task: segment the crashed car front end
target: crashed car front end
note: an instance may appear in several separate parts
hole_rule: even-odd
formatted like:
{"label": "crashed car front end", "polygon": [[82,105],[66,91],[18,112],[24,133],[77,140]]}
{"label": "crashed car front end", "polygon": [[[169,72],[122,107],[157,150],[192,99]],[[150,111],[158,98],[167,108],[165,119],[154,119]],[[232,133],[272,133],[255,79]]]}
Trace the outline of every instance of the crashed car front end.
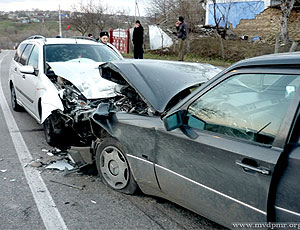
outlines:
{"label": "crashed car front end", "polygon": [[[97,138],[92,145],[92,157],[96,163],[99,174],[103,181],[112,188],[125,193],[130,194],[135,190],[128,190],[131,186],[130,181],[136,181],[141,191],[147,194],[164,197],[164,194],[160,192],[159,186],[155,175],[154,164],[156,156],[157,144],[166,131],[162,117],[176,105],[193,93],[196,89],[220,71],[221,70],[210,65],[189,63],[182,64],[177,62],[153,61],[136,61],[132,61],[107,63],[100,66],[101,76],[106,79],[118,83],[123,90],[124,101],[114,101],[106,103],[100,103],[96,111],[90,116],[92,131]],[[124,173],[117,176],[111,171],[111,167],[118,169],[124,168],[124,164],[126,165]],[[130,109],[126,109],[128,102],[134,106]],[[130,177],[135,179],[128,180],[128,187],[124,181]],[[109,163],[115,159],[116,166]],[[123,189],[118,185],[124,185]],[[141,102],[140,106],[137,102]]]}
{"label": "crashed car front end", "polygon": [[56,88],[59,99],[53,99],[52,104],[57,104],[61,103],[63,105],[63,109],[56,109],[52,110],[48,117],[51,116],[53,121],[53,132],[57,135],[63,134],[64,136],[68,137],[66,141],[66,145],[74,144],[79,145],[89,145],[94,138],[91,132],[89,118],[90,114],[94,112],[100,103],[108,102],[117,97],[115,90],[116,84],[103,79],[99,76],[98,65],[94,64],[64,63],[47,63],[49,64],[47,75],[55,87]]}
{"label": "crashed car front end", "polygon": [[117,84],[118,92],[121,97],[116,100],[115,99],[105,103],[100,103],[97,109],[90,118],[93,134],[100,139],[107,135],[115,137],[118,132],[114,128],[118,123],[117,117],[123,113],[137,115],[144,117],[156,117],[160,118],[164,114],[171,108],[190,94],[193,90],[201,85],[221,71],[222,70],[209,64],[185,63],[165,61],[149,60],[139,61],[131,60],[133,61],[120,62],[116,61],[99,66],[99,70],[102,78],[109,80]]}

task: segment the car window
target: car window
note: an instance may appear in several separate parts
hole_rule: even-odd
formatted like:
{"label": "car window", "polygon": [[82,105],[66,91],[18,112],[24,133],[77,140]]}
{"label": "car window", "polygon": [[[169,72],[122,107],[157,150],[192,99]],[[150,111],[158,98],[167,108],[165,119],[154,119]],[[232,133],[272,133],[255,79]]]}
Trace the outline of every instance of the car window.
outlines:
{"label": "car window", "polygon": [[45,46],[45,52],[46,62],[65,62],[69,61],[80,62],[105,62],[122,59],[110,48],[104,45],[78,44],[56,44],[54,45],[49,45]]}
{"label": "car window", "polygon": [[246,74],[239,74],[231,77],[210,90],[189,106],[186,122],[190,127],[213,132],[228,136],[245,139],[256,142],[267,144],[272,144],[279,130],[281,124],[286,114],[289,105],[294,96],[300,84],[300,76],[296,75]]}
{"label": "car window", "polygon": [[38,65],[39,55],[38,47],[36,46],[35,45],[28,60],[28,64],[29,66],[33,66],[36,69],[38,69]]}
{"label": "car window", "polygon": [[21,43],[18,47],[14,57],[14,60],[17,62],[21,61],[20,60],[20,58],[26,46],[26,43]]}
{"label": "car window", "polygon": [[21,64],[24,65],[25,65],[31,52],[32,46],[32,44],[28,44],[25,49],[21,56],[20,61]]}

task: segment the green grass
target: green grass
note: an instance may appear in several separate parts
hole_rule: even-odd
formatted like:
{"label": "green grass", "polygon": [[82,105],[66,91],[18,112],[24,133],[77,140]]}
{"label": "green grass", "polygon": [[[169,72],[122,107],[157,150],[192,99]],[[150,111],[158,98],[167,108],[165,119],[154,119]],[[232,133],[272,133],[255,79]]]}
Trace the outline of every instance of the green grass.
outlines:
{"label": "green grass", "polygon": [[7,27],[15,24],[14,23],[14,22],[10,20],[5,20],[1,19],[0,22],[0,28]]}
{"label": "green grass", "polygon": [[44,23],[41,22],[39,23],[34,22],[25,24],[18,22],[18,23],[12,20],[0,20],[0,30],[1,34],[5,35],[6,33],[11,32],[15,34],[19,34],[25,31],[41,31],[41,28],[44,27],[44,30],[48,30],[46,31],[53,30],[57,30],[58,32],[58,22],[52,21],[47,21]]}
{"label": "green grass", "polygon": [[14,26],[15,24],[13,21],[9,20],[5,20],[1,19],[0,22],[0,31],[3,30],[7,29],[6,28]]}
{"label": "green grass", "polygon": [[[205,58],[197,54],[191,54],[191,53],[185,55],[184,61],[189,62],[206,63],[211,64],[217,66],[222,66],[226,67],[232,65],[234,62],[226,60],[221,59]],[[154,54],[150,52],[145,52],[144,55],[144,59],[151,59],[170,60],[178,60],[178,59],[177,55],[171,54],[165,54],[161,55],[157,54]],[[133,53],[128,53],[130,54],[123,54],[124,58],[133,58]]]}

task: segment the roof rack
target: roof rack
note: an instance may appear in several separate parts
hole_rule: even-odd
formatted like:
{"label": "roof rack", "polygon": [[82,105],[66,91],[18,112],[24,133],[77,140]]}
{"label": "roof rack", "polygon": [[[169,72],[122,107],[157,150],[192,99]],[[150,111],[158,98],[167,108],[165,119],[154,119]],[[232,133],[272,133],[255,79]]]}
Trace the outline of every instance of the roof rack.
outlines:
{"label": "roof rack", "polygon": [[94,38],[89,37],[85,36],[74,36],[70,38],[77,39],[81,39],[93,41],[97,42],[98,41]]}
{"label": "roof rack", "polygon": [[34,39],[42,39],[46,41],[46,38],[44,36],[40,35],[33,35],[29,37],[25,40]]}

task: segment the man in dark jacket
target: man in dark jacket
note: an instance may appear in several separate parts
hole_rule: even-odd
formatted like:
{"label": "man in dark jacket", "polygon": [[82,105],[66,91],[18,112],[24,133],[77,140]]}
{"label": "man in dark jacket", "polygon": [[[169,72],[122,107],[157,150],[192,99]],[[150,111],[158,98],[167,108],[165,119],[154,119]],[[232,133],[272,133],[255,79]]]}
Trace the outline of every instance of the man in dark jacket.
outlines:
{"label": "man in dark jacket", "polygon": [[109,39],[109,33],[107,31],[103,31],[101,32],[100,33],[100,42],[104,44],[108,44],[107,43]]}
{"label": "man in dark jacket", "polygon": [[176,22],[177,36],[179,38],[178,51],[178,59],[179,61],[183,61],[185,53],[185,41],[187,37],[187,26],[185,22],[184,23],[184,18],[181,16],[179,16],[179,20]]}
{"label": "man in dark jacket", "polygon": [[134,58],[137,59],[143,59],[143,46],[144,34],[144,30],[139,20],[137,20],[136,23],[136,25],[133,32],[133,39],[132,39],[134,46]]}

